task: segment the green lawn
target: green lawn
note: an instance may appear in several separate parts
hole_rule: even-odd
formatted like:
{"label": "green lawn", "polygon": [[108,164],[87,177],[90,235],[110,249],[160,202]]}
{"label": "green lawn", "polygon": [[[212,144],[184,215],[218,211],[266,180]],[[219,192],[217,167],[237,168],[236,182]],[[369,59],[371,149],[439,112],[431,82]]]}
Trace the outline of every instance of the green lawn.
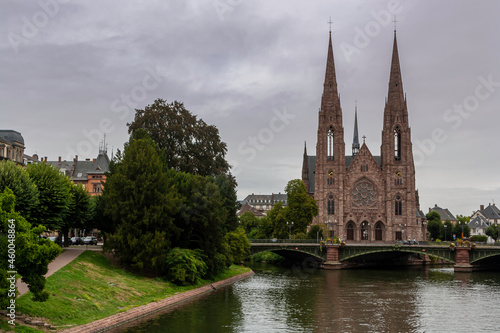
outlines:
{"label": "green lawn", "polygon": [[19,311],[30,316],[44,318],[51,324],[59,327],[80,325],[100,319],[129,309],[133,307],[142,305],[165,298],[172,295],[198,287],[206,283],[217,281],[249,271],[249,268],[238,266],[231,266],[229,271],[213,281],[205,281],[195,286],[180,287],[160,279],[153,279],[137,275],[112,266],[108,260],[101,252],[85,251],[75,260],[47,278],[46,289],[50,294],[49,301],[41,303],[31,301],[31,293],[21,296],[16,303]]}

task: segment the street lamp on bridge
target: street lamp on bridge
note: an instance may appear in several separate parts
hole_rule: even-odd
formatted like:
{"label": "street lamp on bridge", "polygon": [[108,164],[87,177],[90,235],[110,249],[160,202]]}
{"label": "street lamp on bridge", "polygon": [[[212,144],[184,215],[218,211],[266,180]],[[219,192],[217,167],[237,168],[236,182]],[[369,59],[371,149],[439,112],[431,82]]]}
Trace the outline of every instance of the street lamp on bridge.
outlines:
{"label": "street lamp on bridge", "polygon": [[289,223],[288,221],[287,224],[287,225],[289,229],[289,239],[291,239],[291,229],[293,225],[293,222]]}
{"label": "street lamp on bridge", "polygon": [[446,237],[447,239],[446,235],[447,236],[446,234],[447,226],[448,225],[444,224],[444,229],[445,241],[446,243]]}

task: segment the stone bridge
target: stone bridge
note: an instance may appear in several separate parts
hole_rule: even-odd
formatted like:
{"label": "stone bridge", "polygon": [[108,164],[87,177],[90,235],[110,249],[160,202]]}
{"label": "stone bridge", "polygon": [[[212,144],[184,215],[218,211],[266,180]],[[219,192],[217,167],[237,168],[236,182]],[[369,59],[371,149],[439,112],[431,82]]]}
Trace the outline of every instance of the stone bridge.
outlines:
{"label": "stone bridge", "polygon": [[352,267],[353,263],[360,263],[368,265],[381,265],[389,263],[410,264],[409,258],[413,258],[410,262],[424,264],[429,262],[429,256],[436,257],[453,265],[456,272],[468,272],[479,269],[500,269],[500,246],[495,246],[457,247],[453,249],[446,245],[432,245],[428,244],[414,245],[386,244],[367,244],[355,243],[342,246],[335,244],[322,245],[313,240],[251,240],[251,254],[266,251],[271,251],[289,259],[300,261],[311,258],[320,263],[324,269],[339,269]]}

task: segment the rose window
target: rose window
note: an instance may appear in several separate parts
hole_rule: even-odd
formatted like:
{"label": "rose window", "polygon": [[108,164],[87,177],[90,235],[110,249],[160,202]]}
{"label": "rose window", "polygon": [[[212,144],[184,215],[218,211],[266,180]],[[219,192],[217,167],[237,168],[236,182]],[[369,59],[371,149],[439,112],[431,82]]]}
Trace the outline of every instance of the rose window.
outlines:
{"label": "rose window", "polygon": [[352,192],[353,200],[356,205],[361,206],[373,206],[376,201],[377,193],[374,187],[371,183],[367,182],[361,182],[356,184]]}

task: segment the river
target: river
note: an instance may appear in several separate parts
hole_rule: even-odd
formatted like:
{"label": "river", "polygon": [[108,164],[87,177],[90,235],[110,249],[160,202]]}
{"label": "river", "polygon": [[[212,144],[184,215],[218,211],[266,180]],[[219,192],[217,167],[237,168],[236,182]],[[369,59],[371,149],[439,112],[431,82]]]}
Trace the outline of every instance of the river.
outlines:
{"label": "river", "polygon": [[252,277],[216,291],[205,297],[188,303],[146,321],[134,323],[132,327],[120,328],[120,332],[134,333],[141,332],[201,332],[205,333],[236,332],[417,332],[500,332],[500,272],[453,273],[453,268],[434,268],[362,269],[333,271],[296,267],[290,269],[261,264],[255,264],[251,266],[255,273]]}

